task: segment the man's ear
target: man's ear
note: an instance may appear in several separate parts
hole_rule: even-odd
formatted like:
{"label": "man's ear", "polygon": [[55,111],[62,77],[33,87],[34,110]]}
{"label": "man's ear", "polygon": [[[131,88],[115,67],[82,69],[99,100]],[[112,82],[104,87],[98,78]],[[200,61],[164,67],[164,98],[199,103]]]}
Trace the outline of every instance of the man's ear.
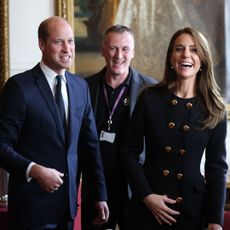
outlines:
{"label": "man's ear", "polygon": [[44,50],[44,41],[41,39],[38,40],[40,50],[43,52]]}

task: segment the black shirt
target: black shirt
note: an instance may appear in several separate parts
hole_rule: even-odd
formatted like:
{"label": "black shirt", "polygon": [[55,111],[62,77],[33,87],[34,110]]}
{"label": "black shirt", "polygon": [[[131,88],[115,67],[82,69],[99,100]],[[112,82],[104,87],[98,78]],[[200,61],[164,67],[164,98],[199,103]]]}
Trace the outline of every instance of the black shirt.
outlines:
{"label": "black shirt", "polygon": [[[115,139],[113,143],[105,141],[100,141],[101,154],[104,167],[105,175],[107,178],[111,176],[111,173],[118,175],[121,169],[119,156],[119,152],[121,144],[123,140],[123,134],[129,120],[129,106],[130,84],[132,76],[129,74],[126,80],[120,85],[114,89],[105,83],[105,81],[101,81],[100,86],[99,96],[99,100],[96,117],[97,130],[99,137],[102,130],[110,133],[115,133]],[[110,130],[108,131],[108,125],[109,115],[123,87],[125,88],[120,100],[112,116],[112,124]],[[103,87],[105,87],[108,97],[108,101],[110,112],[109,111],[104,94]]]}

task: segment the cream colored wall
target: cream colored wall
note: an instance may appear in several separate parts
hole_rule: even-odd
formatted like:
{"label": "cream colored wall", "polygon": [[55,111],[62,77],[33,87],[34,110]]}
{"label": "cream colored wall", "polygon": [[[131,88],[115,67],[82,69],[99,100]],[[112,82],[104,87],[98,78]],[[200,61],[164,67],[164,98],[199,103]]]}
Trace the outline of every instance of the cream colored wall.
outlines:
{"label": "cream colored wall", "polygon": [[38,47],[37,36],[37,30],[38,26],[42,20],[50,16],[54,15],[54,4],[55,0],[9,0],[9,39],[10,61],[10,76],[28,69],[32,67],[40,60],[41,56],[40,51]]}

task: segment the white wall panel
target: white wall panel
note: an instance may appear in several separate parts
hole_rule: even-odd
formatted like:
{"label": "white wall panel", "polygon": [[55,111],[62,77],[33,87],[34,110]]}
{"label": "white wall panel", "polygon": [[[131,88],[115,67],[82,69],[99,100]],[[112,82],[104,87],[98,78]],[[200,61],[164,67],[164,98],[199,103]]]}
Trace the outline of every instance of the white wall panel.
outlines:
{"label": "white wall panel", "polygon": [[42,20],[50,16],[54,15],[54,0],[9,0],[9,40],[10,62],[10,76],[28,69],[32,68],[36,63],[40,61],[41,57],[41,53],[38,46],[37,31],[39,25]]}

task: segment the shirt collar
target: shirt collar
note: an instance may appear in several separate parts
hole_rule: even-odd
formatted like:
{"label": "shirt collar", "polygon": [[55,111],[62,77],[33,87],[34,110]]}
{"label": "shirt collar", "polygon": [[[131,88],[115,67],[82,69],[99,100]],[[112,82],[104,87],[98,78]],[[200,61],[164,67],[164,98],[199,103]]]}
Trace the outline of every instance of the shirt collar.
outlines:
{"label": "shirt collar", "polygon": [[[132,70],[131,72],[129,67],[129,72],[127,78],[125,80],[119,87],[124,85],[128,87],[129,87],[131,82],[132,76]],[[104,77],[101,79],[104,84],[107,85],[105,81],[105,77],[106,67],[104,70]]]}
{"label": "shirt collar", "polygon": [[[46,65],[45,64],[41,59],[40,65],[41,69],[42,70],[44,74],[47,79],[55,79],[55,78],[58,74]],[[64,76],[63,77],[64,82],[66,83],[65,69],[64,71],[63,69],[63,71],[60,75]]]}

